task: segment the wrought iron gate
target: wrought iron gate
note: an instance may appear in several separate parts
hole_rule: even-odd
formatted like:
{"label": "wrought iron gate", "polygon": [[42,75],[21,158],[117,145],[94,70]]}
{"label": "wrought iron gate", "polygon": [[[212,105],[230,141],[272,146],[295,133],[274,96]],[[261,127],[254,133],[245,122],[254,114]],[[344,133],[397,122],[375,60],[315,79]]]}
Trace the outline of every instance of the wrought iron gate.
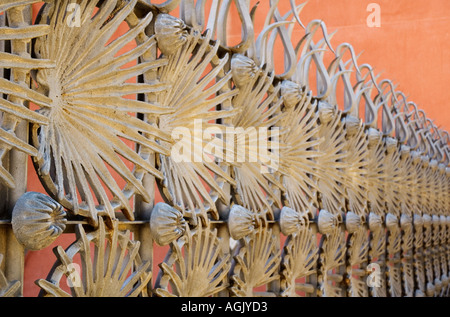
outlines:
{"label": "wrought iron gate", "polygon": [[[277,9],[278,0],[270,0],[271,8],[262,32],[255,35],[253,16],[259,12],[245,0],[214,0],[205,15],[205,1],[169,0],[159,5],[139,0],[77,0],[45,1],[35,22],[31,17],[31,5],[40,2],[0,0],[0,35],[1,91],[0,108],[0,296],[20,296],[22,292],[24,251],[46,249],[61,233],[76,232],[76,240],[69,248],[55,247],[55,265],[46,277],[36,281],[45,296],[448,296],[450,254],[449,133],[441,130],[389,80],[378,80],[369,64],[359,65],[351,45],[332,46],[325,24],[317,19],[304,26],[299,15],[304,5],[291,0],[292,10],[283,17]],[[227,18],[232,4],[237,7],[242,25],[242,41],[235,46],[227,45]],[[27,192],[27,160],[30,155],[47,194]],[[164,246],[168,253],[153,273],[153,254]],[[285,56],[284,71],[277,74],[273,56],[279,52]],[[155,205],[155,184],[166,202]],[[114,35],[125,22],[128,28],[118,36]],[[180,18],[169,15],[179,6]]]}

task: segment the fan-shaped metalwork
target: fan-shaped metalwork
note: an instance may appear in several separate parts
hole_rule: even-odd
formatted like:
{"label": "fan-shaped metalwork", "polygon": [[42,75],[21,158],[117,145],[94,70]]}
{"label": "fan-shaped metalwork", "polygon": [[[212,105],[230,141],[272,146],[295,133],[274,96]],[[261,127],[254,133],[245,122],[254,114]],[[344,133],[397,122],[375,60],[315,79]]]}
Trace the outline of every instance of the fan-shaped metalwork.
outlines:
{"label": "fan-shaped metalwork", "polygon": [[341,115],[337,110],[326,104],[319,104],[319,115],[321,122],[318,135],[321,139],[318,149],[322,154],[317,160],[319,176],[317,182],[318,189],[320,194],[321,208],[326,210],[335,215],[341,215],[343,208],[346,195],[344,188],[345,174],[345,168],[347,167],[346,158],[347,154],[345,150],[345,135],[341,119]]}
{"label": "fan-shaped metalwork", "polygon": [[[169,109],[124,97],[134,94],[155,92],[167,89],[166,85],[156,82],[144,84],[132,82],[134,78],[151,69],[155,69],[167,63],[164,58],[131,66],[129,65],[156,44],[153,37],[124,53],[123,49],[145,30],[152,19],[151,12],[115,40],[112,36],[133,12],[136,0],[125,2],[114,0],[102,1],[79,1],[80,28],[66,22],[70,17],[67,8],[69,0],[52,2],[43,7],[40,16],[40,23],[49,24],[50,33],[36,41],[34,52],[40,58],[54,61],[57,67],[38,71],[36,77],[39,91],[44,93],[51,106],[38,112],[49,120],[49,126],[34,125],[31,138],[40,152],[34,162],[41,179],[48,192],[65,207],[77,214],[88,217],[95,224],[98,215],[106,215],[113,219],[115,210],[121,209],[129,220],[134,218],[129,200],[135,191],[148,200],[150,196],[141,184],[142,172],[137,177],[131,169],[135,167],[135,172],[144,170],[158,177],[163,177],[148,161],[138,155],[133,148],[134,144],[167,154],[167,150],[154,141],[145,138],[141,133],[146,133],[169,141],[169,136],[152,126],[138,119],[135,113],[149,113],[153,115],[168,113]],[[120,188],[116,179],[121,179],[126,185],[124,189]]]}
{"label": "fan-shaped metalwork", "polygon": [[316,267],[318,256],[318,249],[316,243],[316,236],[310,228],[303,228],[298,232],[288,237],[285,244],[282,265],[283,269],[281,274],[282,274],[281,286],[282,290],[282,296],[291,297],[298,296],[298,291],[302,291],[308,294],[312,294],[315,290],[314,286],[306,282],[302,283],[297,283],[296,280],[308,278],[311,275],[316,273]]}
{"label": "fan-shaped metalwork", "polygon": [[[236,250],[237,254],[234,256],[235,264],[231,277],[232,285],[230,290],[233,295],[241,297],[251,297],[259,295],[255,288],[266,285],[272,281],[279,278],[278,273],[280,262],[280,252],[277,245],[277,240],[272,233],[272,230],[260,227],[252,233],[242,239],[240,245]],[[262,295],[271,295],[267,292],[262,292]]]}
{"label": "fan-shaped metalwork", "polygon": [[[280,170],[282,177],[284,204],[299,212],[308,211],[312,219],[315,212],[311,209],[318,206],[317,197],[318,188],[316,183],[319,172],[317,162],[319,158],[323,153],[318,151],[318,147],[321,141],[318,135],[319,131],[318,118],[316,110],[316,106],[317,102],[313,102],[311,93],[303,91],[299,86],[292,82],[285,81],[282,85],[282,93],[285,100],[285,105],[284,116],[281,122],[282,126],[286,127],[286,132],[281,135],[281,140],[282,146],[280,150]],[[292,100],[288,90],[296,89],[292,93],[296,94],[295,101],[290,104],[287,100]]]}
{"label": "fan-shaped metalwork", "polygon": [[368,136],[369,142],[368,146],[369,152],[368,156],[367,169],[368,194],[369,208],[370,211],[379,216],[384,220],[385,209],[384,198],[384,193],[385,189],[383,185],[385,175],[383,169],[383,165],[385,153],[380,132],[372,128],[368,130]]}
{"label": "fan-shaped metalwork", "polygon": [[328,297],[343,297],[342,279],[343,280],[342,274],[336,271],[345,263],[346,248],[345,247],[345,232],[338,228],[333,229],[328,235],[323,236],[320,244],[321,252],[319,259],[321,264],[319,267],[319,287],[321,296]]}
{"label": "fan-shaped metalwork", "polygon": [[[450,177],[450,134],[438,127],[388,79],[380,80],[369,64],[358,65],[358,58],[350,43],[334,44],[322,19],[303,24],[299,15],[304,5],[289,1],[271,0],[258,8],[249,0],[174,0],[160,1],[122,0],[0,0],[0,191],[0,250],[7,258],[0,257],[0,296],[21,296],[24,274],[24,249],[42,250],[75,228],[76,241],[66,249],[55,247],[56,261],[47,278],[36,281],[43,296],[314,296],[353,297],[448,296],[450,291]],[[31,156],[47,195],[27,191],[27,159]],[[228,32],[230,15],[236,8],[241,31],[240,42],[232,47]],[[257,17],[262,7],[268,9],[261,30]],[[160,265],[156,283],[152,283],[151,265]],[[155,182],[165,202],[159,203]],[[169,14],[179,6],[179,18]],[[157,260],[161,250],[166,254],[165,260]]]}
{"label": "fan-shaped metalwork", "polygon": [[348,263],[347,268],[347,272],[350,284],[349,283],[348,295],[352,297],[368,297],[369,293],[368,289],[366,271],[366,267],[368,259],[369,244],[368,237],[368,233],[365,227],[361,226],[348,237],[347,254]]}
{"label": "fan-shaped metalwork", "polygon": [[213,296],[226,289],[228,285],[226,278],[230,268],[229,255],[225,255],[217,235],[217,230],[211,230],[210,228],[200,225],[192,231],[187,227],[185,235],[171,244],[171,248],[163,263],[160,264],[161,270],[156,285],[155,293],[160,296],[201,297]]}
{"label": "fan-shaped metalwork", "polygon": [[346,159],[347,166],[345,168],[345,185],[348,202],[348,210],[353,212],[356,214],[364,217],[368,215],[367,193],[368,187],[367,183],[368,145],[367,136],[360,120],[355,118],[350,119],[346,117],[346,130],[347,138],[345,150],[347,154]]}
{"label": "fan-shaped metalwork", "polygon": [[[143,294],[147,294],[147,285],[152,277],[150,263],[149,261],[141,262],[139,254],[140,242],[131,240],[129,231],[122,232],[118,230],[118,222],[114,222],[113,229],[107,231],[103,221],[99,221],[99,228],[95,231],[86,233],[82,225],[78,225],[76,229],[77,240],[65,250],[59,246],[53,250],[58,259],[46,279],[41,279],[35,282],[42,290],[40,295],[48,297],[134,297]],[[62,284],[66,280],[70,293],[67,292]],[[79,257],[81,263],[76,262]]]}
{"label": "fan-shaped metalwork", "polygon": [[[233,155],[231,173],[236,183],[234,188],[235,198],[238,204],[256,213],[267,214],[269,219],[273,219],[271,203],[280,208],[281,204],[276,188],[283,187],[270,171],[279,169],[279,154],[277,150],[282,146],[276,136],[271,134],[270,130],[274,126],[278,126],[282,117],[280,109],[283,99],[278,97],[281,85],[273,86],[273,73],[269,74],[266,70],[258,68],[253,60],[245,56],[238,54],[232,57],[231,65],[234,81],[240,92],[233,98],[232,103],[238,114],[232,118],[232,125],[241,130],[234,139],[235,145],[235,151]],[[280,136],[282,132],[278,131]]]}
{"label": "fan-shaped metalwork", "polygon": [[[161,130],[172,136],[169,142],[160,143],[171,152],[167,155],[159,155],[157,165],[164,177],[158,184],[166,201],[182,211],[187,216],[197,220],[197,213],[207,218],[207,212],[211,212],[213,218],[218,218],[215,202],[218,197],[226,204],[230,199],[222,189],[224,181],[234,184],[234,180],[224,171],[224,167],[217,162],[226,160],[223,153],[225,149],[222,138],[225,133],[225,126],[215,123],[219,120],[234,115],[231,109],[215,109],[235,95],[237,91],[227,89],[231,76],[230,72],[225,72],[224,67],[228,60],[228,54],[219,59],[218,53],[219,44],[210,45],[211,34],[202,35],[195,31],[187,31],[183,21],[162,13],[157,19],[155,28],[159,47],[163,53],[163,57],[168,59],[168,64],[160,69],[157,75],[160,81],[172,85],[170,90],[160,92],[155,95],[156,102],[174,113],[161,116],[158,125]],[[209,147],[216,142],[216,146]]]}

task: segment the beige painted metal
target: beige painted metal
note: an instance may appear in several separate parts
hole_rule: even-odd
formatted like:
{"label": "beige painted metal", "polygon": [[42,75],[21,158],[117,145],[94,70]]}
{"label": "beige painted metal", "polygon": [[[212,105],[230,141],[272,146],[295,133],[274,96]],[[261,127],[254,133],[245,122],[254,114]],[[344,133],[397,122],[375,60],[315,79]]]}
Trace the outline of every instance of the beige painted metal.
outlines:
{"label": "beige painted metal", "polygon": [[[353,48],[346,43],[333,47],[325,23],[316,19],[304,25],[299,16],[304,5],[290,1],[292,10],[282,17],[273,0],[261,34],[255,34],[252,17],[255,11],[246,0],[212,1],[208,20],[205,13],[205,0],[170,0],[158,5],[142,0],[45,1],[36,21],[31,21],[31,4],[40,2],[0,0],[1,79],[0,122],[0,296],[22,296],[24,250],[43,250],[64,232],[76,232],[76,241],[65,250],[55,247],[56,262],[49,274],[36,281],[42,296],[313,296],[351,297],[450,296],[450,134],[441,130],[389,80],[379,80],[369,64],[359,65]],[[232,4],[236,5],[242,25],[241,43],[232,47],[227,45],[227,19]],[[26,193],[28,155],[32,157],[38,175],[47,194]],[[228,128],[271,132],[279,131],[278,139],[268,134],[263,138],[248,133],[245,139],[223,133]],[[282,74],[275,73],[274,55],[278,52],[284,53],[285,63]],[[168,254],[153,273],[154,254],[164,249]],[[155,182],[165,202],[155,204]],[[117,38],[111,39],[124,22],[129,28]],[[263,139],[268,144],[265,152],[254,146]],[[305,31],[303,36],[295,39],[294,27]],[[278,36],[284,50],[274,49]],[[180,19],[169,13],[179,7]],[[364,118],[360,113],[360,105],[364,105]],[[188,156],[181,150],[191,148]],[[61,282],[67,281],[69,292]]]}

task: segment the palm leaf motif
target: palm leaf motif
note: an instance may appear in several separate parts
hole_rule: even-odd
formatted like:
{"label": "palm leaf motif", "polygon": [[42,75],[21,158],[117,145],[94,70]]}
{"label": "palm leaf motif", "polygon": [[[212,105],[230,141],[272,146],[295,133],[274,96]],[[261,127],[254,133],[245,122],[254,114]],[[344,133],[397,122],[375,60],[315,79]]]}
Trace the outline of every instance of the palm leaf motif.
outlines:
{"label": "palm leaf motif", "polygon": [[194,230],[191,231],[187,226],[186,234],[171,244],[171,248],[163,263],[160,264],[161,271],[157,279],[155,292],[159,296],[202,297],[212,296],[226,289],[227,285],[227,275],[230,268],[229,255],[224,255],[220,241],[217,236],[217,230],[212,230],[208,227],[203,227],[200,225]]}
{"label": "palm leaf motif", "polygon": [[399,179],[399,199],[401,206],[401,213],[406,214],[411,217],[416,209],[418,211],[418,206],[416,188],[415,189],[417,176],[413,162],[414,159],[410,152],[409,148],[403,145],[400,150],[401,150],[399,165],[399,168],[401,175]]}
{"label": "palm leaf motif", "polygon": [[345,177],[344,171],[348,165],[346,162],[345,141],[345,135],[341,121],[341,114],[335,109],[326,104],[319,104],[319,108],[321,123],[319,131],[319,136],[322,140],[319,145],[318,149],[323,155],[319,156],[317,160],[318,165],[319,177],[317,183],[319,189],[321,202],[322,204],[321,208],[326,210],[335,215],[340,215],[346,195],[343,185],[344,185]]}
{"label": "palm leaf motif", "polygon": [[431,159],[427,165],[427,174],[429,190],[428,191],[429,203],[430,214],[435,215],[438,209],[437,197],[437,193],[438,191],[436,187],[436,170],[435,172],[436,165],[436,161]]}
{"label": "palm leaf motif", "polygon": [[[442,266],[442,270],[440,279],[442,282],[443,286],[441,290],[440,296],[442,297],[447,296],[447,292],[449,291],[448,282],[448,273],[449,275],[446,250],[443,248],[441,248],[440,255],[440,261]],[[412,263],[406,263],[409,265],[405,267],[406,274],[405,281],[405,288],[410,292],[407,294],[413,294],[414,288],[414,272]]]}
{"label": "palm leaf motif", "polygon": [[[280,170],[282,177],[284,204],[299,212],[308,210],[313,218],[311,205],[318,206],[316,194],[318,190],[315,180],[317,179],[317,158],[323,154],[318,151],[318,147],[320,143],[318,136],[317,114],[315,110],[316,105],[312,103],[312,95],[303,91],[293,82],[285,81],[282,85],[282,94],[285,99],[285,115],[281,125],[290,129],[281,136],[281,142],[283,146],[280,150]],[[289,96],[293,94],[296,95],[295,99]]]}
{"label": "palm leaf motif", "polygon": [[[442,175],[441,182],[442,184],[440,189],[441,197],[441,209],[443,210],[447,210],[447,215],[449,215],[450,209],[450,198],[447,194],[450,190],[450,182],[449,178],[450,174],[450,168],[445,168]],[[447,224],[450,224],[448,218],[447,220]]]}
{"label": "palm leaf motif", "polygon": [[422,202],[424,198],[423,194],[424,192],[425,180],[423,176],[423,166],[421,158],[421,154],[420,151],[412,151],[413,160],[414,176],[413,182],[414,180],[414,194],[415,198],[414,202],[416,203],[414,211],[418,215],[422,216],[427,211],[422,209],[424,207]]}
{"label": "palm leaf motif", "polygon": [[384,169],[385,150],[381,138],[381,133],[371,127],[368,131],[368,137],[369,141],[368,148],[367,174],[368,198],[370,211],[379,216],[383,217],[385,213],[384,192],[385,192],[384,181],[385,176]]}
{"label": "palm leaf motif", "polygon": [[343,289],[339,284],[343,277],[333,272],[345,263],[346,248],[345,247],[345,232],[338,227],[337,227],[330,232],[330,233],[323,236],[320,245],[321,252],[320,253],[319,260],[321,264],[319,271],[321,276],[319,277],[321,294],[325,297],[343,297]]}
{"label": "palm leaf motif", "polygon": [[[175,138],[176,131],[183,131],[182,140],[171,140],[178,145],[178,149],[172,148],[171,155],[160,155],[157,161],[158,168],[164,176],[164,180],[157,182],[166,201],[182,211],[184,215],[196,219],[195,213],[205,216],[208,211],[212,212],[214,219],[218,217],[215,202],[218,196],[226,204],[230,199],[222,189],[223,180],[234,184],[234,180],[219,166],[216,159],[221,153],[208,153],[203,151],[211,141],[204,137],[204,131],[215,129],[221,131],[222,126],[213,122],[230,116],[235,113],[231,110],[210,110],[230,99],[237,91],[226,90],[231,77],[231,73],[224,74],[224,67],[228,60],[228,54],[219,60],[217,55],[219,44],[210,45],[211,36],[210,32],[204,37],[194,31],[186,32],[186,27],[182,21],[165,14],[160,14],[156,21],[155,31],[158,41],[159,48],[168,59],[168,64],[158,71],[158,76],[161,81],[170,84],[172,89],[160,92],[155,97],[157,102],[168,109],[173,110],[172,114],[161,116],[159,122],[160,129]],[[170,148],[171,144],[162,141],[163,146]],[[209,187],[211,192],[207,190],[205,184]],[[206,159],[206,155],[214,155]],[[218,141],[218,136],[212,139]]]}
{"label": "palm leaf motif", "polygon": [[373,261],[374,260],[380,260],[379,258],[381,257],[385,257],[386,249],[386,235],[385,231],[380,229],[380,230],[375,231],[371,231],[370,244],[370,249],[369,254]]}
{"label": "palm leaf motif", "polygon": [[[266,131],[269,138],[269,130],[283,118],[280,109],[282,102],[282,98],[277,99],[281,86],[273,86],[274,74],[269,74],[266,70],[258,68],[253,60],[240,54],[235,54],[231,62],[234,81],[240,92],[233,98],[232,103],[238,114],[232,118],[232,125],[240,129],[245,135],[241,134],[234,138],[235,151],[231,173],[236,182],[234,189],[236,199],[238,204],[256,213],[267,214],[269,219],[273,219],[271,206],[272,202],[281,209],[281,203],[274,186],[281,188],[282,186],[269,171],[271,167],[277,167],[278,160],[276,151],[260,151],[265,148],[260,143],[262,139],[259,131]],[[275,149],[280,146],[279,140],[267,138],[267,149]]]}
{"label": "palm leaf motif", "polygon": [[413,259],[414,237],[414,230],[413,221],[411,217],[407,213],[403,213],[400,220],[402,232],[402,244],[401,248],[402,256],[402,275],[403,283],[404,295],[408,297],[414,297],[414,266]]}
{"label": "palm leaf motif", "polygon": [[379,216],[372,212],[370,212],[368,221],[371,236],[369,240],[371,245],[370,246],[370,252],[369,250],[370,255],[374,260],[380,257],[384,257],[386,252],[386,245],[385,247],[386,239],[386,232],[385,221],[384,216]]}
{"label": "palm leaf motif", "polygon": [[[77,240],[64,251],[60,245],[53,250],[58,260],[53,267],[46,279],[41,279],[35,282],[42,290],[40,295],[48,297],[134,297],[147,293],[146,288],[152,276],[150,262],[141,262],[138,252],[140,247],[140,242],[130,240],[130,231],[123,232],[118,230],[118,222],[114,221],[112,230],[106,231],[104,221],[99,221],[99,227],[95,232],[86,233],[81,224],[76,227]],[[67,293],[61,286],[63,275],[67,280],[67,284],[70,288],[71,294]],[[79,256],[81,260],[81,265],[76,264],[75,259]],[[90,258],[93,253],[94,259]]]}
{"label": "palm leaf motif", "polygon": [[416,260],[414,263],[414,274],[416,277],[415,281],[416,285],[416,289],[415,296],[418,297],[417,294],[421,294],[419,295],[425,296],[426,286],[426,280],[425,273],[424,264],[422,260]]}
{"label": "palm leaf motif", "polygon": [[[44,91],[51,101],[51,108],[40,111],[51,123],[46,127],[35,125],[33,129],[33,142],[39,150],[39,155],[34,162],[43,183],[53,198],[75,213],[88,217],[96,224],[97,215],[106,215],[114,219],[114,210],[122,209],[128,219],[134,219],[129,199],[136,191],[147,200],[151,198],[142,186],[141,178],[132,173],[130,165],[135,167],[136,173],[146,171],[158,177],[163,177],[149,162],[137,154],[133,148],[136,144],[158,152],[168,152],[154,141],[149,141],[142,133],[168,139],[167,135],[136,117],[136,112],[156,115],[169,112],[168,109],[135,100],[122,98],[125,96],[159,91],[167,87],[156,82],[146,84],[130,83],[135,77],[165,64],[165,59],[151,61],[128,67],[127,63],[135,61],[155,44],[155,39],[151,38],[127,52],[121,51],[145,29],[152,19],[152,13],[148,14],[121,36],[112,40],[113,35],[132,12],[137,1],[133,0],[124,4],[115,0],[101,1],[78,1],[81,27],[71,27],[68,21],[67,7],[70,1],[64,0],[45,5],[41,15],[41,23],[49,23],[52,32],[36,41],[35,52],[39,57],[55,61],[57,66],[53,69],[40,70],[36,76],[40,91]],[[123,191],[117,183],[118,178],[127,184]]]}
{"label": "palm leaf motif", "polygon": [[432,235],[432,218],[426,213],[423,218],[424,218],[424,237],[423,241],[424,251],[424,265],[426,281],[426,294],[429,296],[434,296],[435,288],[433,284],[434,280],[434,276],[433,265],[432,260],[433,256],[430,250],[432,249],[433,242]]}
{"label": "palm leaf motif", "polygon": [[24,11],[29,9],[27,6],[39,1],[28,0],[19,2],[15,1],[3,1],[0,5],[0,13],[4,12],[3,18],[7,17],[10,27],[0,26],[0,41],[11,41],[12,53],[0,52],[0,68],[11,70],[11,79],[0,78],[0,93],[8,95],[8,99],[0,98],[0,182],[11,188],[15,188],[15,182],[12,176],[3,166],[3,159],[12,147],[29,155],[37,155],[38,151],[16,135],[15,130],[17,126],[21,121],[25,121],[43,125],[48,124],[48,119],[42,115],[28,109],[28,103],[32,102],[40,107],[51,107],[51,100],[45,96],[35,92],[28,88],[28,82],[31,70],[44,69],[54,67],[54,65],[51,61],[29,57],[29,53],[26,48],[31,40],[48,34],[50,28],[45,25],[36,26],[23,24]]}
{"label": "palm leaf motif", "polygon": [[423,241],[424,237],[423,222],[423,218],[419,215],[415,215],[414,218],[414,273],[415,277],[416,293],[421,292],[425,296],[426,286],[425,273],[424,269],[423,250]]}
{"label": "palm leaf motif", "polygon": [[[6,278],[1,269],[0,270],[0,298],[5,297],[15,297],[19,290],[21,285],[20,281],[9,282]],[[1,253],[0,255],[0,265],[2,265],[3,260],[3,256]]]}
{"label": "palm leaf motif", "polygon": [[[369,262],[372,263],[376,262],[381,263],[385,262],[386,256],[386,233],[385,228],[382,224],[381,216],[379,216],[374,213],[370,215],[369,222],[370,229],[369,246]],[[385,264],[380,266],[381,272],[381,287],[371,287],[370,290],[373,297],[387,297],[386,283],[386,279],[383,277]],[[373,224],[377,220],[377,225]]]}
{"label": "palm leaf motif", "polygon": [[253,233],[248,235],[240,240],[240,245],[236,250],[237,254],[233,257],[235,263],[231,278],[232,282],[231,292],[233,296],[244,297],[253,297],[258,294],[254,290],[254,288],[265,285],[279,278],[278,272],[280,264],[280,249],[278,251],[277,240],[273,234],[271,229],[260,227]]}
{"label": "palm leaf motif", "polygon": [[367,232],[364,228],[360,228],[360,229],[353,233],[349,239],[349,246],[347,250],[348,253],[349,263],[351,266],[358,265],[366,261],[367,261],[368,249],[368,245]]}
{"label": "palm leaf motif", "polygon": [[402,268],[403,284],[404,290],[404,295],[407,297],[414,297],[414,264],[412,263],[405,263]]}
{"label": "palm leaf motif", "polygon": [[368,253],[369,249],[368,234],[366,229],[362,227],[348,237],[347,256],[348,265],[347,269],[350,281],[348,292],[349,296],[354,297],[367,297],[369,296],[366,278],[366,272],[364,267],[362,264],[368,260]]}
{"label": "palm leaf motif", "polygon": [[282,265],[282,277],[281,282],[282,294],[280,295],[289,297],[298,296],[296,292],[298,290],[303,290],[311,294],[314,289],[311,285],[305,283],[301,284],[296,283],[296,279],[306,278],[312,274],[316,273],[315,268],[318,257],[318,249],[316,245],[316,236],[310,228],[304,228],[299,232],[288,237],[285,244]]}
{"label": "palm leaf motif", "polygon": [[399,167],[400,161],[400,156],[397,145],[397,140],[389,137],[385,139],[386,148],[386,152],[384,164],[384,178],[385,184],[384,198],[386,204],[387,212],[399,216],[401,211],[400,200],[400,188],[399,184],[402,183],[402,175],[401,171]]}
{"label": "palm leaf motif", "polygon": [[395,266],[389,266],[388,264],[388,280],[387,278],[389,292],[391,297],[402,297],[402,276],[401,267]]}
{"label": "palm leaf motif", "polygon": [[441,175],[440,173],[440,169],[438,168],[438,164],[436,160],[432,160],[430,163],[432,174],[432,196],[430,196],[430,201],[433,205],[433,210],[435,214],[438,214],[441,209],[442,211],[441,198],[441,194],[442,186],[440,182]]}
{"label": "palm leaf motif", "polygon": [[431,198],[433,194],[432,186],[433,188],[431,169],[429,165],[429,157],[425,155],[421,157],[422,162],[420,171],[421,185],[421,198],[426,200],[428,202],[421,204],[423,214],[427,214],[430,215],[434,213],[433,206],[434,202],[430,201],[432,200],[428,201],[430,196]]}
{"label": "palm leaf motif", "polygon": [[401,171],[399,167],[400,160],[400,156],[397,145],[397,140],[387,136],[385,140],[386,153],[384,165],[385,181],[385,196],[386,208],[388,213],[386,217],[386,225],[388,229],[387,242],[387,250],[389,263],[387,266],[387,278],[389,294],[393,297],[402,297],[402,281],[401,266],[393,261],[400,259],[401,243],[401,231],[398,223],[398,219],[401,211],[399,197],[399,188],[398,184],[401,183]]}
{"label": "palm leaf motif", "polygon": [[368,215],[367,208],[367,167],[368,143],[366,134],[360,120],[355,122],[347,117],[346,122],[347,137],[346,142],[346,151],[347,155],[346,159],[347,165],[345,171],[345,185],[349,206],[349,210],[358,215]]}
{"label": "palm leaf motif", "polygon": [[[448,180],[446,177],[445,173],[445,169],[443,165],[444,164],[439,164],[439,167],[437,173],[437,188],[436,190],[438,194],[437,201],[437,210],[446,210],[446,199],[448,199],[447,195],[448,191],[446,191],[446,184]],[[442,213],[440,217],[441,217],[441,227],[442,225],[443,231],[441,232],[446,232],[446,222],[445,218],[442,218],[446,214]],[[445,233],[442,233],[441,236],[441,244],[445,244],[446,242],[445,237],[446,239]]]}
{"label": "palm leaf motif", "polygon": [[434,282],[436,290],[436,291],[437,296],[440,292],[442,287],[442,281],[440,280],[442,272],[439,253],[440,233],[439,217],[435,215],[434,214],[432,219],[433,225],[433,249],[434,251],[432,255],[433,262],[434,276],[435,278]]}

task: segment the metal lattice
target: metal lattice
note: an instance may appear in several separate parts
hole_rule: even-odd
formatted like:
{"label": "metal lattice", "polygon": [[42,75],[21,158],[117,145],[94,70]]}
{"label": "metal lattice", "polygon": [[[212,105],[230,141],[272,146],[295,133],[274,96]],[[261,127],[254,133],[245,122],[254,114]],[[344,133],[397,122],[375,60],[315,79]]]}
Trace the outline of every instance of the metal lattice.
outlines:
{"label": "metal lattice", "polygon": [[[324,22],[316,20],[304,25],[299,16],[304,5],[290,1],[291,10],[283,17],[277,9],[278,1],[272,1],[262,32],[256,35],[253,19],[256,10],[245,0],[212,1],[209,14],[205,15],[205,1],[170,0],[158,5],[139,0],[45,1],[35,21],[31,19],[31,7],[37,0],[20,1],[0,0],[0,93],[0,296],[20,296],[22,292],[24,251],[45,249],[63,233],[76,232],[76,241],[66,249],[55,247],[55,265],[47,275],[36,281],[42,296],[367,296],[448,296],[450,255],[450,163],[449,133],[440,129],[388,79],[379,81],[369,64],[358,65],[353,47],[346,43],[333,47]],[[242,26],[242,41],[234,46],[227,45],[227,19],[232,5],[236,6]],[[37,173],[47,193],[30,193],[26,191],[28,157],[32,158]],[[164,246],[168,251],[157,272],[153,272],[154,254]],[[283,72],[277,74],[274,55],[281,51],[285,60]],[[155,204],[155,183],[165,201]],[[62,279],[67,279],[69,289],[60,286]],[[179,18],[171,14],[179,7]]]}

